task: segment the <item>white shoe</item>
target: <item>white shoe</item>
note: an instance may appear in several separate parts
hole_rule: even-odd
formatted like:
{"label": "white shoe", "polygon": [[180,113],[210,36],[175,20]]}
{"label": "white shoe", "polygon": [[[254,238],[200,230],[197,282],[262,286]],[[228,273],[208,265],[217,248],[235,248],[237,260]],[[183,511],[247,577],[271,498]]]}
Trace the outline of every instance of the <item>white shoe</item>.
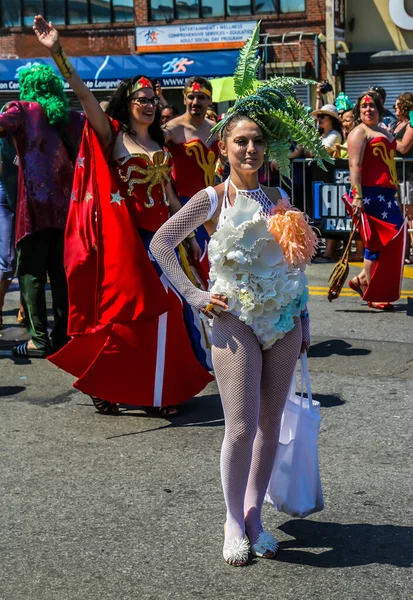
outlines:
{"label": "white shoe", "polygon": [[228,545],[224,546],[223,553],[224,558],[227,563],[233,566],[239,567],[240,566],[245,566],[248,562],[250,547],[249,540],[245,537],[237,537],[232,539]]}
{"label": "white shoe", "polygon": [[279,549],[279,544],[275,537],[268,532],[263,530],[259,535],[257,542],[255,544],[251,544],[251,553],[255,556],[261,558],[271,559],[275,557]]}

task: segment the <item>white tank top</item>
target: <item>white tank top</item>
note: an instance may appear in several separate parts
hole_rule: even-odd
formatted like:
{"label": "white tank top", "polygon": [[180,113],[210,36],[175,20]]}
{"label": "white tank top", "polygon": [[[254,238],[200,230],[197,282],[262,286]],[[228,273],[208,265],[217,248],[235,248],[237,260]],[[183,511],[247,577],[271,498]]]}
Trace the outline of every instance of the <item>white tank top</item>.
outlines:
{"label": "white tank top", "polygon": [[[225,218],[222,210],[231,206],[228,193],[230,184],[235,190],[237,195],[241,194],[256,201],[260,204],[262,214],[268,218],[271,214],[271,209],[273,208],[274,204],[268,197],[262,189],[261,186],[253,190],[239,190],[228,177],[225,183],[224,196],[220,213],[217,225],[217,230],[222,227]],[[218,204],[218,197],[217,193],[213,187],[207,187],[205,190],[209,197],[211,206],[208,215],[207,220],[210,220],[216,211]],[[282,188],[278,187],[282,199],[289,200],[289,196]]]}

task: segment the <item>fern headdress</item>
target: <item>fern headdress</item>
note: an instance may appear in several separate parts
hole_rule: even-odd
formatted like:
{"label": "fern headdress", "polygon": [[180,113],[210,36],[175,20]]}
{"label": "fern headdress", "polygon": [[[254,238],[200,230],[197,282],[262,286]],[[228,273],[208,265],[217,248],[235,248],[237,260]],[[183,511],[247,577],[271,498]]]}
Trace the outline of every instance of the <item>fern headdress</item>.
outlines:
{"label": "fern headdress", "polygon": [[234,76],[234,89],[238,97],[233,107],[229,109],[224,118],[213,127],[211,134],[222,131],[235,116],[243,115],[249,118],[259,125],[267,139],[267,151],[269,159],[276,161],[282,177],[290,178],[290,163],[289,158],[291,142],[301,145],[310,151],[320,166],[324,168],[323,161],[333,162],[322,143],[313,118],[309,116],[306,108],[297,98],[293,87],[299,85],[316,84],[311,80],[297,78],[276,76],[264,81],[259,81],[257,76],[260,60],[257,54],[259,40],[260,22],[258,22],[254,31],[241,50]]}

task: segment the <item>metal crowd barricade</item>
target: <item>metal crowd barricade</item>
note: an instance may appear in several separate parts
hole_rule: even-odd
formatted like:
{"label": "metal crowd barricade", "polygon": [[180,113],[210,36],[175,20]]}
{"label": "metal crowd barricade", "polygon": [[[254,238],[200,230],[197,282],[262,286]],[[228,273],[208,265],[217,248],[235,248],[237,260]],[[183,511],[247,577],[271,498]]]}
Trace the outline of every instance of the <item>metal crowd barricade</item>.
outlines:
{"label": "metal crowd barricade", "polygon": [[[326,164],[326,171],[319,167],[314,159],[302,158],[296,158],[291,161],[291,171],[292,175],[289,190],[285,183],[281,184],[279,175],[268,169],[268,185],[281,185],[290,195],[291,202],[301,210],[307,213],[321,233],[320,237],[342,239],[347,237],[351,229],[351,219],[347,214],[341,198],[344,193],[350,191],[350,177],[348,159],[336,159],[334,164]],[[396,157],[400,189],[404,191],[405,198],[408,192],[407,185],[411,182],[413,196],[413,163],[411,167],[411,180],[409,180],[409,170],[407,165],[413,162],[413,158]],[[405,216],[407,204],[402,204],[403,212]],[[413,232],[410,227],[409,232]]]}

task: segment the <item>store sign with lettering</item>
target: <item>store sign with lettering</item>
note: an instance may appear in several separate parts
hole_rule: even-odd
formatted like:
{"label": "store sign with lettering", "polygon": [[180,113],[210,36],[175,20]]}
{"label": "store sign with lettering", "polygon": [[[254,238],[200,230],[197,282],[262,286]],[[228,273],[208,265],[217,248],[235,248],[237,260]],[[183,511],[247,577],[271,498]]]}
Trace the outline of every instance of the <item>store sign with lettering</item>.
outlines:
{"label": "store sign with lettering", "polygon": [[408,13],[406,9],[405,0],[389,0],[389,14],[391,19],[395,25],[401,29],[408,30],[413,30],[413,16]]}
{"label": "store sign with lettering", "polygon": [[334,232],[349,232],[351,229],[351,220],[346,212],[344,203],[341,199],[344,194],[349,192],[350,186],[350,178],[349,171],[344,169],[334,169],[333,182],[313,182],[313,218],[323,235]]}
{"label": "store sign with lettering", "polygon": [[256,25],[256,21],[220,22],[214,23],[196,23],[175,25],[136,27],[136,48],[139,53],[167,52],[183,52],[205,50],[224,50],[241,48],[246,40],[250,37]]}

